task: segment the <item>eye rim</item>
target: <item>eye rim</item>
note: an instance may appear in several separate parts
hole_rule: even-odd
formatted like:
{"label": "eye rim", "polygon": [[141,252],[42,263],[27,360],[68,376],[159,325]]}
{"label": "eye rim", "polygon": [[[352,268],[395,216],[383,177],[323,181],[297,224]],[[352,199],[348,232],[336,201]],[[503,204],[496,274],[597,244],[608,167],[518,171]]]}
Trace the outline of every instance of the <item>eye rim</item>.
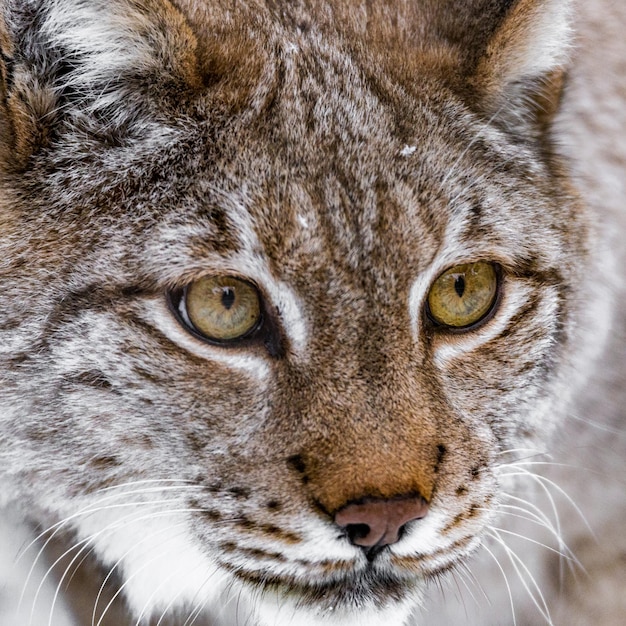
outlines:
{"label": "eye rim", "polygon": [[[501,264],[495,261],[482,259],[477,259],[453,264],[437,274],[436,278],[432,281],[426,294],[425,301],[423,309],[426,320],[431,330],[444,334],[457,335],[465,334],[474,331],[487,324],[490,320],[494,318],[500,306],[503,297],[505,273]],[[430,309],[429,298],[430,293],[434,285],[439,278],[456,267],[463,265],[469,265],[483,263],[493,266],[492,267],[495,273],[496,283],[495,292],[492,303],[486,313],[479,319],[465,326],[453,326],[442,323],[436,320]]]}
{"label": "eye rim", "polygon": [[[264,335],[269,335],[271,330],[268,326],[268,319],[263,292],[254,282],[235,274],[204,274],[189,282],[183,287],[167,291],[166,300],[169,308],[174,317],[183,328],[197,339],[207,344],[222,347],[236,347],[243,344],[248,344],[260,338]],[[242,282],[254,289],[257,295],[259,304],[259,316],[255,324],[242,335],[228,339],[218,339],[205,334],[193,324],[186,308],[186,296],[193,283],[199,280],[212,277],[232,279]],[[264,342],[269,351],[269,339]]]}

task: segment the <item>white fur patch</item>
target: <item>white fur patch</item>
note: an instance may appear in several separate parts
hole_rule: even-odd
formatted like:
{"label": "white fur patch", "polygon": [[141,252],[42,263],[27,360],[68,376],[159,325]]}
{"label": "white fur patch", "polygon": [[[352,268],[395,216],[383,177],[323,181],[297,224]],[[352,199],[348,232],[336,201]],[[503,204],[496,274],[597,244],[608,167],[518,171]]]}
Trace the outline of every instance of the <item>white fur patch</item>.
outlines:
{"label": "white fur patch", "polygon": [[490,82],[500,87],[505,86],[526,78],[540,78],[565,64],[568,58],[571,35],[571,25],[572,3],[567,0],[545,0],[541,2],[522,1],[513,7],[504,27],[495,37],[490,47],[493,54],[487,56],[486,61],[480,71],[491,76]]}
{"label": "white fur patch", "polygon": [[541,76],[562,65],[567,61],[572,30],[570,22],[572,10],[571,3],[566,0],[548,0],[536,4],[540,5],[537,9],[523,47],[516,51],[515,61],[511,66],[511,79],[527,76]]}
{"label": "white fur patch", "polygon": [[[122,71],[134,68],[141,72],[148,70],[155,66],[154,48],[146,34],[155,30],[147,12],[141,12],[131,3],[120,4],[116,0],[84,2],[73,0],[54,0],[50,5],[42,30],[49,38],[52,44],[71,50],[80,60],[79,66],[65,77],[65,84],[81,89],[97,84],[104,84],[114,79]],[[99,105],[106,106],[119,99],[119,95],[111,91],[100,94]]]}
{"label": "white fur patch", "polygon": [[[151,259],[156,271],[174,281],[180,281],[180,276],[185,275],[190,279],[213,274],[234,275],[252,282],[258,286],[267,298],[266,305],[270,313],[277,313],[279,321],[289,340],[289,347],[294,356],[302,355],[307,343],[308,336],[305,311],[302,300],[292,287],[274,276],[270,269],[268,258],[256,233],[250,216],[243,201],[252,202],[242,191],[243,198],[224,194],[222,205],[228,211],[229,216],[236,225],[236,230],[232,233],[239,238],[241,251],[229,255],[207,252],[200,258],[189,253],[185,248],[185,241],[206,239],[211,226],[190,225],[184,226],[165,226],[160,229],[156,243],[150,245],[146,252],[146,257]],[[185,346],[190,346],[189,341],[185,341]]]}
{"label": "white fur patch", "polygon": [[[434,363],[438,368],[443,368],[452,360],[476,349],[494,339],[504,332],[513,316],[527,303],[531,291],[529,287],[518,281],[507,279],[504,283],[502,300],[494,317],[480,328],[475,331],[448,337],[437,346],[434,353]],[[556,306],[556,300],[550,300],[546,298],[544,302],[550,301],[553,305],[552,309],[547,314],[553,313]]]}
{"label": "white fur patch", "polygon": [[243,354],[203,342],[195,338],[183,328],[173,316],[163,297],[144,299],[142,309],[142,317],[160,331],[165,336],[173,342],[189,352],[201,358],[217,362],[227,367],[237,369],[261,381],[268,377],[269,371],[268,360],[250,353]]}

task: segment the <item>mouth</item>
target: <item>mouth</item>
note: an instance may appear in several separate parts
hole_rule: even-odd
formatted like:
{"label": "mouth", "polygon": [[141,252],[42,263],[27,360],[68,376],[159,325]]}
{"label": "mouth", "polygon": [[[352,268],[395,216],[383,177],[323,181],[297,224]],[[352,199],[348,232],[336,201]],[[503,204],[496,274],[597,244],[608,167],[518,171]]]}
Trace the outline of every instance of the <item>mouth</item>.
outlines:
{"label": "mouth", "polygon": [[337,564],[337,571],[333,575],[321,576],[313,574],[309,577],[305,575],[294,576],[287,574],[276,575],[270,572],[259,570],[253,571],[229,565],[225,566],[235,578],[254,591],[278,596],[289,599],[299,607],[331,611],[341,608],[362,608],[366,606],[374,608],[383,608],[391,604],[401,602],[424,585],[426,581],[424,577],[413,575],[402,575],[374,561],[368,561],[364,567],[352,566],[349,570],[346,564]]}

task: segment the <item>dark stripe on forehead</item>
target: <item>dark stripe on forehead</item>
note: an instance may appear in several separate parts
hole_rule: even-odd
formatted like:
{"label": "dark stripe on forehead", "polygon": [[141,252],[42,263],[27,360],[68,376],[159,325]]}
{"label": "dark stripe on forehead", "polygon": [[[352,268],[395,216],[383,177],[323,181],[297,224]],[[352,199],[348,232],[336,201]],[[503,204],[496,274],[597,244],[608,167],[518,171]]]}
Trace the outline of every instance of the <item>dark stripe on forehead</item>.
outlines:
{"label": "dark stripe on forehead", "polygon": [[113,386],[111,382],[102,371],[96,370],[88,370],[84,371],[80,371],[64,376],[63,381],[63,385],[69,390],[86,386],[89,387],[101,390],[113,390]]}
{"label": "dark stripe on forehead", "polygon": [[225,254],[237,252],[240,248],[240,241],[237,235],[237,225],[229,214],[228,209],[221,205],[214,203],[202,207],[196,211],[197,216],[210,227],[205,235],[191,239],[188,243],[190,254],[195,258],[202,258],[207,251],[212,253]]}

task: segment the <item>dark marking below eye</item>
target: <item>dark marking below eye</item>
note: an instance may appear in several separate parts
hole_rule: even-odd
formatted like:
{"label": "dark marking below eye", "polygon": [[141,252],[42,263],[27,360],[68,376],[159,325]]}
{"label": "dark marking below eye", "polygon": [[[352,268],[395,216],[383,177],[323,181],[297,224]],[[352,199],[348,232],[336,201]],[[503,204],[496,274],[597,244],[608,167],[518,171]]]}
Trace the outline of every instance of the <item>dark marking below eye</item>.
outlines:
{"label": "dark marking below eye", "polygon": [[105,469],[109,469],[117,467],[122,464],[120,460],[114,456],[103,456],[101,457],[96,457],[90,461],[90,465],[97,468]]}
{"label": "dark marking below eye", "polygon": [[237,547],[235,543],[233,542],[224,542],[219,544],[219,548],[225,552],[232,552],[236,551]]}
{"label": "dark marking below eye", "polygon": [[187,439],[189,443],[192,450],[197,453],[203,452],[207,446],[207,442],[203,440],[194,432],[187,433]]}
{"label": "dark marking below eye", "polygon": [[246,517],[242,516],[235,522],[237,526],[246,530],[251,530],[255,528],[256,528],[256,524]]}
{"label": "dark marking below eye", "polygon": [[257,548],[250,548],[238,547],[237,552],[248,556],[256,560],[261,559],[269,559],[274,561],[285,562],[286,560],[284,556],[279,553],[265,550]]}
{"label": "dark marking below eye", "polygon": [[272,511],[277,511],[281,510],[282,506],[281,503],[275,500],[272,500],[268,502],[267,501],[266,508]]}
{"label": "dark marking below eye", "polygon": [[210,510],[201,510],[200,513],[204,519],[205,518],[211,522],[216,522],[221,520],[222,516],[221,512],[217,510],[212,509]]}
{"label": "dark marking below eye", "polygon": [[273,524],[263,524],[257,523],[243,515],[234,523],[240,528],[247,531],[255,531],[271,537],[282,542],[290,544],[296,544],[301,542],[302,540],[300,536],[287,530],[284,530]]}
{"label": "dark marking below eye", "polygon": [[440,466],[447,452],[447,448],[442,444],[437,445],[437,458],[434,469],[435,474],[439,472]]}
{"label": "dark marking below eye", "polygon": [[468,489],[466,486],[459,486],[456,490],[456,495],[459,496],[463,496],[467,494],[469,490]]}
{"label": "dark marking below eye", "polygon": [[300,536],[296,534],[289,531],[284,530],[274,525],[270,524],[264,524],[259,527],[261,531],[286,543],[292,544],[296,544],[301,542],[302,540]]}
{"label": "dark marking below eye", "polygon": [[239,499],[248,499],[250,496],[250,490],[246,488],[242,487],[233,487],[228,489],[228,492],[234,496]]}
{"label": "dark marking below eye", "polygon": [[471,205],[470,210],[474,218],[480,218],[482,214],[482,207],[480,203],[476,202],[475,202]]}
{"label": "dark marking below eye", "polygon": [[319,562],[313,562],[301,559],[298,559],[296,562],[303,567],[310,569],[316,568],[317,569],[321,569],[325,574],[346,573],[352,572],[355,564],[351,561],[341,561],[327,560]]}
{"label": "dark marking below eye", "polygon": [[112,389],[112,384],[100,370],[89,370],[68,376],[65,380],[66,382],[89,386],[99,389]]}
{"label": "dark marking below eye", "polygon": [[463,523],[466,518],[466,513],[461,513],[456,516],[446,527],[441,530],[442,534],[447,534],[454,530]]}
{"label": "dark marking below eye", "polygon": [[300,473],[305,473],[306,469],[306,465],[301,455],[293,455],[287,459],[287,463],[295,470]]}

